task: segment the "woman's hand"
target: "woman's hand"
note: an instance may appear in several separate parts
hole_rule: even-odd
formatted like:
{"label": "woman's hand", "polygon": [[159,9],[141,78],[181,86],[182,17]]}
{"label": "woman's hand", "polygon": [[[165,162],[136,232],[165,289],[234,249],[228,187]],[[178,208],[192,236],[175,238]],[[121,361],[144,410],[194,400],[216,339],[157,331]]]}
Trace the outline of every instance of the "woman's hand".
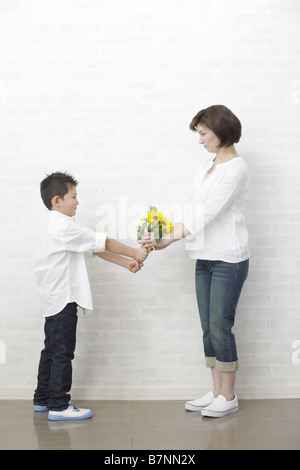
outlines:
{"label": "woman's hand", "polygon": [[138,243],[142,244],[142,246],[148,249],[149,248],[153,248],[156,250],[160,250],[167,247],[171,242],[172,241],[168,238],[163,238],[158,242],[156,242],[153,233],[148,232],[143,235],[142,239]]}
{"label": "woman's hand", "polygon": [[162,237],[159,242],[156,242],[154,236],[152,232],[148,232],[144,234],[142,238],[138,243],[143,245],[141,246],[147,248],[147,249],[152,247],[157,250],[160,250],[165,248],[175,241],[180,240],[186,237],[191,234],[185,226],[181,223],[175,223],[174,228],[172,232]]}

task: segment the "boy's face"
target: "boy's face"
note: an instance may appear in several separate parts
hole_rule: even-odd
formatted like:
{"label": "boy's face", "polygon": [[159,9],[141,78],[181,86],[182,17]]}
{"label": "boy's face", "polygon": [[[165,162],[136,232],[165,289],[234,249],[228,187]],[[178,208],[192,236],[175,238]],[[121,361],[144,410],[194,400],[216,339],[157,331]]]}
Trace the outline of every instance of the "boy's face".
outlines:
{"label": "boy's face", "polygon": [[65,194],[63,198],[58,197],[60,196],[55,196],[52,200],[52,210],[56,210],[66,215],[71,217],[75,215],[76,213],[76,208],[79,203],[77,199],[77,193],[76,186],[70,186],[69,189],[68,193]]}

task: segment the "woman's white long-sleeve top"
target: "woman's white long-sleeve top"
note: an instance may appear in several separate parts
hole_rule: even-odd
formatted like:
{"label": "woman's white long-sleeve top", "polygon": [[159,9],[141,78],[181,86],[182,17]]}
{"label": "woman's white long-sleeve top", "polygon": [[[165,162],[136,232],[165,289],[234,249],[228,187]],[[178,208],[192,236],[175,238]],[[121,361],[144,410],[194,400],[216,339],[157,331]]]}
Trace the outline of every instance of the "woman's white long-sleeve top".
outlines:
{"label": "woman's white long-sleeve top", "polygon": [[248,259],[250,255],[248,244],[248,233],[244,214],[249,183],[249,173],[245,161],[240,157],[236,157],[227,162],[216,165],[215,169],[211,174],[207,173],[213,163],[213,158],[209,157],[199,168],[194,179],[193,192],[189,214],[185,214],[183,223],[193,236],[188,237],[186,246],[192,259],[218,260],[235,263]]}

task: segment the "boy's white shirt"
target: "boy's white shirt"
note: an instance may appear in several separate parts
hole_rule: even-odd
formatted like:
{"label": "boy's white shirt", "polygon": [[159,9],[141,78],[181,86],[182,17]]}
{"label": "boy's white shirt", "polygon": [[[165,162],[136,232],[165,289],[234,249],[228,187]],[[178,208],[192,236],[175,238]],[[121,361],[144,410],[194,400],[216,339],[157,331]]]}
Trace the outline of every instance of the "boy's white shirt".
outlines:
{"label": "boy's white shirt", "polygon": [[91,313],[93,309],[92,295],[85,260],[85,253],[90,252],[101,252],[105,250],[105,245],[107,236],[105,233],[95,232],[87,227],[84,228],[76,223],[74,218],[63,214],[57,211],[49,211],[49,218],[47,222],[44,235],[41,240],[37,249],[35,259],[35,274],[38,292],[41,299],[43,317],[53,316],[63,310],[67,303],[76,302],[83,310],[85,314]]}

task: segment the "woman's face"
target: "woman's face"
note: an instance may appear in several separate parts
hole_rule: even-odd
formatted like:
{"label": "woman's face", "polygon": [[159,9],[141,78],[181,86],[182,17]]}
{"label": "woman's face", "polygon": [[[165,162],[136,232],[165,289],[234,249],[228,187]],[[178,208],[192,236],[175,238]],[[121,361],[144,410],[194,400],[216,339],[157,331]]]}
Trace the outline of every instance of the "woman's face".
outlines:
{"label": "woman's face", "polygon": [[200,137],[199,141],[209,153],[217,153],[220,148],[220,141],[216,134],[203,124],[198,124],[196,127]]}

